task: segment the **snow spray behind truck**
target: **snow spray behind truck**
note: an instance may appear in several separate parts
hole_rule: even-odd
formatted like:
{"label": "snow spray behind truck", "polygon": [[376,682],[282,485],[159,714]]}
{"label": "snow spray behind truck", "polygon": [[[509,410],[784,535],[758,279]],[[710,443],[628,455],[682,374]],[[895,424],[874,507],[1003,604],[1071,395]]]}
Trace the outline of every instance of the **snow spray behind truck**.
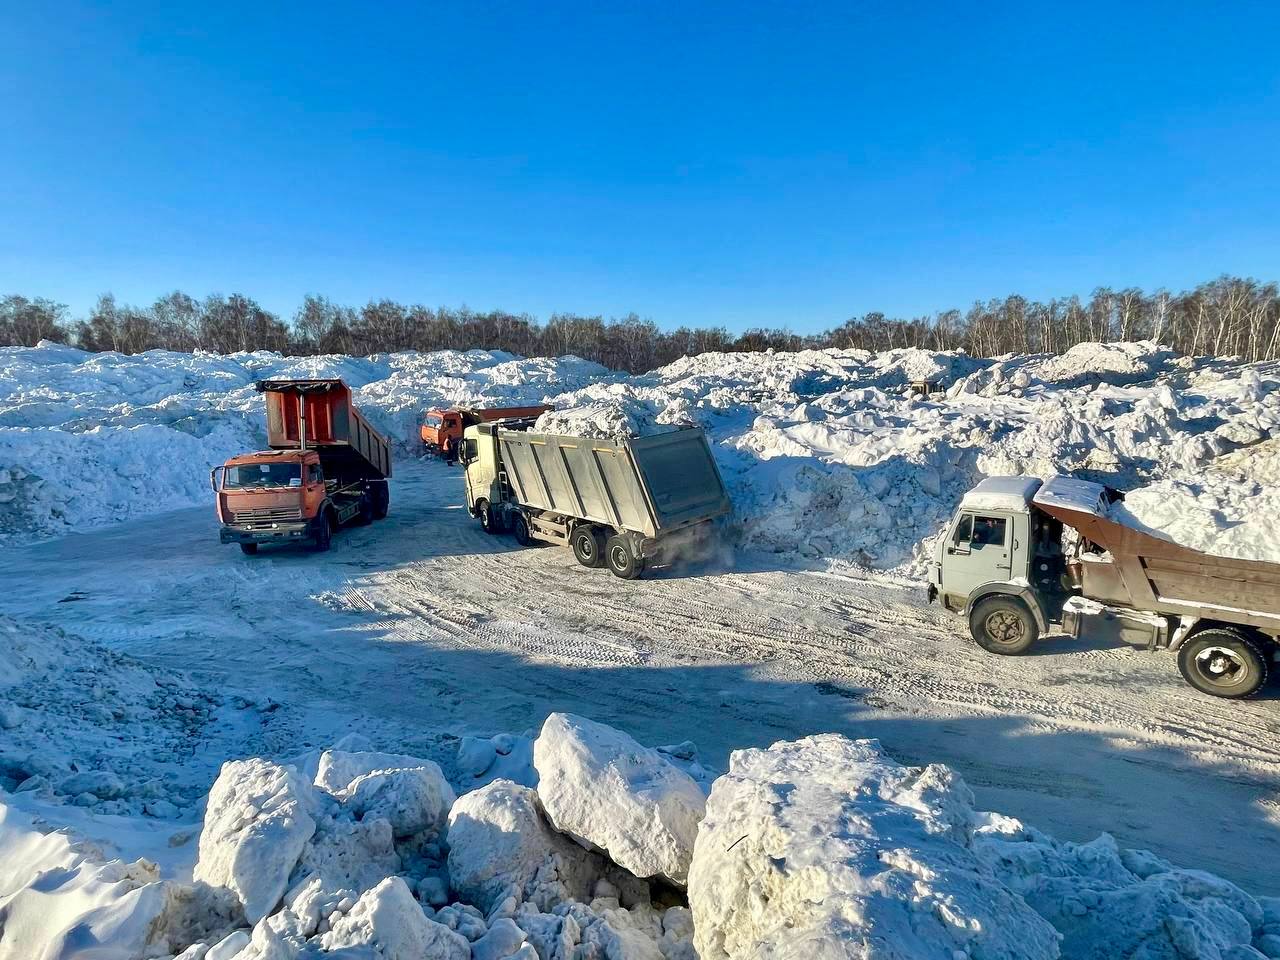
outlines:
{"label": "snow spray behind truck", "polygon": [[310,542],[317,550],[328,550],[333,532],[351,522],[368,523],[386,516],[389,500],[387,480],[391,475],[390,445],[354,408],[349,388],[341,379],[259,381],[256,386],[266,399],[268,450],[236,456],[211,472],[222,543],[238,543],[245,554],[255,554],[261,544]]}
{"label": "snow spray behind truck", "polygon": [[617,442],[590,438],[533,433],[493,423],[467,427],[459,459],[466,467],[466,506],[489,534],[510,530],[522,546],[538,541],[570,546],[579,562],[588,567],[607,566],[616,576],[630,580],[642,575],[647,564],[669,558],[708,530],[711,521],[729,513],[732,507],[702,429],[693,427]]}
{"label": "snow spray behind truck", "polygon": [[982,481],[964,497],[936,551],[930,571],[929,599],[967,617],[973,637],[983,648],[998,654],[1022,654],[1053,624],[1077,638],[1093,617],[1119,621],[1122,639],[1133,637],[1146,648],[1176,650],[1180,672],[1193,687],[1215,696],[1238,698],[1254,694],[1266,681],[1270,664],[1280,656],[1280,564],[1211,555],[1121,524],[1108,516],[1108,505],[1124,495],[1099,484],[1068,478],[994,477]]}

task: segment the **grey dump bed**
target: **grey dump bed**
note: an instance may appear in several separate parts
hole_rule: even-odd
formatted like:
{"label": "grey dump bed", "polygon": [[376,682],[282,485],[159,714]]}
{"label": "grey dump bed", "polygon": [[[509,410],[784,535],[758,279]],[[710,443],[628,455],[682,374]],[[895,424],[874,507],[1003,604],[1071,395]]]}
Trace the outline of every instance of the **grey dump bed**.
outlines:
{"label": "grey dump bed", "polygon": [[586,438],[535,433],[495,428],[506,480],[521,506],[604,524],[653,538],[730,512],[731,506],[702,429],[691,428],[618,442]]}

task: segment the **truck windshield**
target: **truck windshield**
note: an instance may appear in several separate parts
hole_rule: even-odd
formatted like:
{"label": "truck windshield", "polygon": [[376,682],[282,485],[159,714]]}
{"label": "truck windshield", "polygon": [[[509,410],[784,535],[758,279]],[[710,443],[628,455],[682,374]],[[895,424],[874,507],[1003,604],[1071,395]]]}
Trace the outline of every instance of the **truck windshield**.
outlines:
{"label": "truck windshield", "polygon": [[224,489],[296,487],[301,485],[301,465],[297,463],[262,463],[237,465],[227,468],[224,483]]}
{"label": "truck windshield", "polygon": [[423,424],[430,426],[437,427],[441,424],[443,419],[441,413],[429,412],[423,416]]}

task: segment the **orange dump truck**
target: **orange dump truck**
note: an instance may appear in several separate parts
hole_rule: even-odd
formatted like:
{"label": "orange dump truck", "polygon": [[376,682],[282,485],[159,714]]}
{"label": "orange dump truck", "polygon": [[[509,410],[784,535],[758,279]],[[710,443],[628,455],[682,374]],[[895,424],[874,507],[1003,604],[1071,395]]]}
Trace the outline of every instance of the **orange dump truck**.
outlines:
{"label": "orange dump truck", "polygon": [[238,455],[211,472],[222,543],[238,543],[245,554],[255,554],[263,544],[309,543],[317,550],[328,550],[333,532],[345,524],[368,523],[386,516],[389,501],[387,480],[391,475],[390,444],[355,410],[349,388],[341,379],[260,381],[256,386],[266,399],[268,450]]}
{"label": "orange dump truck", "polygon": [[532,405],[520,407],[431,409],[424,414],[420,431],[420,436],[427,451],[435,453],[451,462],[457,459],[457,451],[465,428],[476,424],[506,419],[520,419],[536,417],[555,408],[548,405]]}

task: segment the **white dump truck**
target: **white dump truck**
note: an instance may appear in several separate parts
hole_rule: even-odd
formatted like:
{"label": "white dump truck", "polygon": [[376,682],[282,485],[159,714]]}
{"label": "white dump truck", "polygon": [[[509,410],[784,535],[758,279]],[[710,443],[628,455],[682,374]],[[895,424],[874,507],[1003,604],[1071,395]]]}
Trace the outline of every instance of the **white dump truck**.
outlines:
{"label": "white dump truck", "polygon": [[975,641],[994,654],[1020,654],[1054,626],[1077,637],[1098,617],[1120,622],[1120,637],[1151,649],[1175,650],[1184,679],[1199,690],[1220,697],[1247,697],[1261,688],[1280,653],[1280,564],[1207,554],[1109,519],[1108,505],[1124,495],[1103,485],[1071,478],[994,477],[983,480],[963,498],[936,551],[929,573],[928,596],[966,619]]}
{"label": "white dump truck", "polygon": [[521,545],[543,542],[571,547],[580,564],[590,567],[607,566],[617,576],[629,580],[641,576],[647,565],[669,559],[707,531],[712,521],[729,513],[732,507],[702,429],[692,427],[618,442],[588,438],[537,433],[518,428],[527,424],[498,423],[467,426],[459,458],[465,467],[466,507],[488,533],[511,532]]}

